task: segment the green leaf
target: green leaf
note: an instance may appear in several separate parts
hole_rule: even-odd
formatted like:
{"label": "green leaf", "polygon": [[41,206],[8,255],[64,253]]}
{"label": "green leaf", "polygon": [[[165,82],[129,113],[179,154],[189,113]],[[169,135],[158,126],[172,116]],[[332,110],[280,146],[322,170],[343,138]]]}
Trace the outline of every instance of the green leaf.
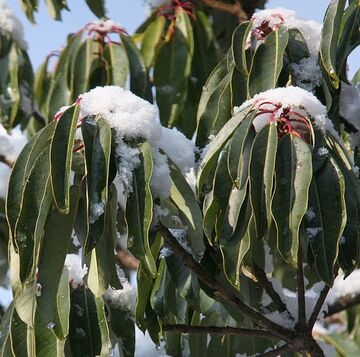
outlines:
{"label": "green leaf", "polygon": [[105,9],[105,4],[104,0],[86,0],[86,2],[92,12],[99,18],[105,17],[106,14]]}
{"label": "green leaf", "polygon": [[62,215],[54,208],[46,223],[43,240],[41,253],[38,265],[38,282],[42,287],[41,295],[37,297],[37,307],[43,319],[46,323],[54,324],[53,331],[58,339],[64,339],[68,333],[68,322],[70,303],[68,276],[67,269],[64,270],[64,265],[65,259],[70,247],[73,227],[78,204],[78,191],[74,186],[71,191],[70,210],[67,215]]}
{"label": "green leaf", "polygon": [[138,326],[141,331],[145,333],[146,327],[145,314],[150,295],[154,284],[154,280],[148,276],[148,275],[140,265],[137,275],[137,286],[141,286],[141,289],[138,290],[135,313],[135,318]]}
{"label": "green leaf", "polygon": [[289,37],[287,29],[285,27],[281,27],[266,36],[264,43],[260,44],[255,52],[250,72],[249,83],[249,93],[251,97],[258,93],[265,91],[269,89],[275,88],[283,66],[283,55],[288,42]]}
{"label": "green leaf", "polygon": [[121,345],[122,351],[125,357],[130,357],[134,356],[135,350],[135,326],[133,321],[130,317],[128,311],[110,306],[109,309],[111,330],[115,333],[116,337],[121,339]]}
{"label": "green leaf", "polygon": [[275,190],[271,205],[271,211],[276,225],[277,233],[277,242],[278,248],[285,260],[292,264],[296,264],[299,245],[299,231],[301,222],[306,212],[309,194],[309,189],[312,178],[312,154],[310,146],[304,140],[292,135],[286,135],[279,143],[276,160],[275,174],[276,178],[275,183]]}
{"label": "green leaf", "polygon": [[275,166],[276,154],[278,142],[277,129],[275,123],[270,123],[260,130],[260,131],[256,136],[253,143],[249,167],[250,189],[250,199],[254,215],[256,227],[257,237],[260,238],[266,233],[271,221],[271,213],[270,208]]}
{"label": "green leaf", "polygon": [[359,3],[352,3],[346,10],[343,16],[342,21],[342,27],[343,27],[339,41],[336,48],[336,68],[338,72],[342,73],[346,73],[346,63],[347,59],[350,54],[360,43],[359,33],[360,17],[360,7]]}
{"label": "green leaf", "polygon": [[64,214],[68,214],[70,207],[70,178],[74,144],[75,134],[76,129],[79,118],[80,109],[79,105],[74,105],[67,109],[57,121],[57,123],[51,144],[50,152],[51,162],[51,179],[53,195],[55,203],[60,213]]}
{"label": "green leaf", "polygon": [[83,31],[79,31],[78,33],[69,37],[67,44],[65,48],[60,55],[55,69],[51,75],[51,81],[48,90],[46,103],[41,103],[41,107],[45,116],[50,119],[54,117],[60,108],[67,105],[71,102],[71,94],[72,82],[78,78],[71,73],[73,63],[73,59],[76,55],[81,45]]}
{"label": "green leaf", "polygon": [[31,172],[26,182],[21,204],[19,217],[15,227],[15,233],[14,237],[18,248],[20,263],[20,280],[23,282],[28,279],[33,280],[35,274],[38,254],[41,246],[41,242],[43,231],[52,200],[51,195],[51,190],[49,174],[50,170],[49,159],[49,146],[46,146],[40,154],[34,164]]}
{"label": "green leaf", "polygon": [[129,63],[125,49],[123,45],[111,42],[105,45],[103,56],[107,62],[108,66],[108,84],[115,85],[122,87],[125,87],[129,72]]}
{"label": "green leaf", "polygon": [[[87,285],[96,297],[101,297],[111,284],[112,288],[121,289],[122,287],[117,278],[117,274],[115,266],[116,264],[114,252],[117,239],[116,233],[117,233],[116,221],[117,209],[117,198],[116,191],[113,190],[109,200],[105,212],[105,231],[97,245],[91,252],[89,257],[90,261],[89,265],[89,271],[87,277]],[[112,278],[116,276],[116,280]]]}
{"label": "green leaf", "polygon": [[150,188],[150,183],[153,167],[151,148],[149,144],[146,142],[140,145],[141,154],[140,157],[141,163],[134,173],[133,180],[133,191],[128,197],[126,208],[126,219],[128,227],[128,248],[136,258],[140,260],[142,268],[151,277],[156,277],[156,266],[155,261],[150,249],[149,236],[149,232],[153,214],[153,200]]}
{"label": "green leaf", "polygon": [[161,47],[155,64],[154,73],[154,81],[156,88],[156,98],[160,111],[160,120],[163,125],[169,127],[176,125],[178,118],[184,106],[187,94],[188,79],[191,72],[191,64],[193,53],[193,34],[189,18],[182,10],[178,10],[176,14],[176,18],[173,36]]}
{"label": "green leaf", "polygon": [[343,175],[332,158],[328,158],[325,165],[316,173],[310,188],[309,199],[309,209],[316,214],[306,215],[304,221],[305,234],[307,235],[314,258],[317,271],[319,275],[328,285],[332,284],[334,277],[334,267],[338,254],[338,245],[346,224],[345,184]]}
{"label": "green leaf", "polygon": [[[52,331],[51,327],[42,317],[37,310],[35,317],[35,327],[33,332],[35,335],[35,346],[36,356],[41,357],[56,357],[64,355],[64,341],[59,341],[56,337]],[[28,337],[29,340],[29,334]]]}
{"label": "green leaf", "polygon": [[66,8],[66,2],[61,1],[57,0],[47,0],[45,1],[46,3],[47,9],[50,16],[52,18],[55,20],[61,20],[61,10],[64,8]]}
{"label": "green leaf", "polygon": [[250,202],[244,202],[243,193],[235,188],[230,194],[229,203],[229,210],[234,209],[236,212],[233,218],[233,234],[228,233],[221,236],[220,241],[220,249],[223,259],[223,270],[227,279],[236,289],[240,289],[241,265],[243,260],[250,247],[250,242],[251,238],[256,237],[255,223],[254,216],[251,216]]}
{"label": "green leaf", "polygon": [[85,251],[86,253],[95,247],[103,235],[104,231],[104,216],[103,212],[108,200],[108,191],[109,171],[112,136],[110,127],[104,119],[100,117],[92,118],[88,117],[83,121],[82,130],[85,148],[85,152],[87,179],[87,188],[89,200],[89,233],[85,243]]}
{"label": "green leaf", "polygon": [[12,352],[11,351],[11,340],[10,336],[11,330],[11,323],[14,309],[13,304],[12,302],[5,312],[6,313],[2,316],[0,328],[0,356],[3,357],[10,356]]}
{"label": "green leaf", "polygon": [[[27,182],[28,179],[34,164],[40,154],[43,150],[50,142],[56,123],[52,122],[48,126],[31,138],[29,142],[25,146],[17,158],[10,177],[9,182],[6,206],[6,213],[13,240],[15,240],[15,227],[19,217],[21,209],[23,197]],[[16,243],[14,247],[17,247]]]}
{"label": "green leaf", "polygon": [[95,68],[99,66],[99,56],[100,46],[99,42],[94,40],[88,37],[81,45],[78,49],[74,58],[72,69],[72,73],[73,81],[71,91],[71,95],[72,101],[75,101],[80,94],[87,92],[90,88],[91,75]]}
{"label": "green leaf", "polygon": [[324,19],[324,24],[322,30],[322,36],[320,46],[320,56],[322,64],[327,73],[332,84],[334,88],[338,88],[340,81],[338,74],[338,68],[336,68],[336,53],[339,36],[340,25],[345,5],[346,5],[346,0],[332,0],[327,9]]}
{"label": "green leaf", "polygon": [[10,337],[11,343],[12,355],[17,356],[31,356],[31,351],[28,350],[27,341],[28,326],[21,320],[14,309],[12,316],[11,325],[11,332]]}
{"label": "green leaf", "polygon": [[204,252],[205,248],[203,240],[202,219],[202,215],[194,193],[179,170],[173,165],[171,165],[171,173],[172,184],[170,192],[170,198],[179,210],[180,218],[182,222],[187,228],[187,238],[189,241],[191,247],[196,255],[202,256]]}
{"label": "green leaf", "polygon": [[201,147],[203,147],[208,143],[210,135],[216,135],[224,125],[231,117],[231,102],[230,79],[230,75],[227,73],[226,62],[225,60],[218,64],[211,74],[204,86],[200,100],[197,115],[196,144]]}
{"label": "green leaf", "polygon": [[99,322],[96,302],[94,297],[90,291],[83,286],[72,291],[71,298],[70,323],[69,332],[69,338],[71,353],[74,356],[86,356],[84,355],[93,356],[100,355],[102,348],[102,341],[101,330]]}
{"label": "green leaf", "polygon": [[109,329],[107,321],[107,314],[105,310],[105,308],[104,301],[102,297],[97,297],[99,298],[95,298],[96,309],[98,321],[98,324],[100,329],[101,339],[101,348],[100,357],[108,357],[110,354],[109,346],[110,342],[109,333]]}
{"label": "green leaf", "polygon": [[254,118],[255,112],[251,113],[251,107],[248,106],[236,114],[227,122],[216,136],[211,142],[205,156],[200,164],[197,177],[197,192],[198,196],[202,193],[205,184],[209,174],[213,170],[216,163],[221,150],[237,128],[239,124],[243,121],[250,125],[250,123]]}
{"label": "green leaf", "polygon": [[232,51],[235,64],[238,71],[242,74],[247,76],[249,73],[248,65],[247,61],[246,52],[248,36],[252,26],[252,22],[242,22],[236,29],[233,34],[232,39]]}
{"label": "green leaf", "polygon": [[165,18],[162,16],[158,16],[146,29],[143,35],[142,45],[141,48],[141,52],[143,56],[145,64],[148,68],[152,67],[155,61],[156,55],[158,48],[161,43],[161,37],[162,37],[166,22]]}
{"label": "green leaf", "polygon": [[152,95],[150,89],[147,69],[143,58],[140,51],[137,47],[133,41],[129,36],[121,34],[121,39],[127,53],[129,63],[130,71],[130,90],[135,94],[151,102],[152,102]]}
{"label": "green leaf", "polygon": [[298,29],[294,28],[288,30],[289,36],[288,45],[286,51],[289,58],[290,63],[298,63],[301,59],[310,57],[310,55],[307,44],[302,34]]}

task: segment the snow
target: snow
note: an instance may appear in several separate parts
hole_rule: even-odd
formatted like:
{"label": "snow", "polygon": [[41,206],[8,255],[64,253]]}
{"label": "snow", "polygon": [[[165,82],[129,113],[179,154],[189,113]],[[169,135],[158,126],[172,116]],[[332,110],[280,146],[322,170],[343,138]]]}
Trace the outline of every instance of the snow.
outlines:
{"label": "snow", "polygon": [[103,202],[99,202],[97,203],[93,202],[90,204],[89,223],[91,224],[95,223],[102,214],[104,213],[105,205]]}
{"label": "snow", "polygon": [[140,151],[138,148],[133,148],[126,144],[119,134],[116,138],[116,147],[115,152],[117,171],[117,182],[122,183],[123,187],[118,186],[118,192],[125,190],[129,193],[133,192],[132,184],[133,182],[133,171],[137,168],[140,163],[140,157],[139,159]]}
{"label": "snow", "polygon": [[103,87],[97,87],[79,96],[80,102],[80,112],[82,117],[97,115],[105,120],[118,134],[126,139],[131,139],[144,138],[151,142],[155,142],[160,140],[162,129],[160,123],[156,120],[158,116],[157,108],[153,105],[129,91],[117,86],[105,86]]}
{"label": "snow", "polygon": [[0,305],[6,309],[10,304],[11,303],[13,298],[11,289],[10,289],[0,286]]}
{"label": "snow", "polygon": [[102,117],[116,133],[116,147],[115,151],[117,162],[118,173],[114,181],[118,192],[118,199],[120,206],[125,207],[126,195],[132,192],[133,173],[140,163],[140,152],[138,148],[134,148],[128,143],[134,140],[144,138],[151,144],[153,159],[153,170],[151,182],[152,195],[159,198],[169,197],[170,193],[171,181],[168,156],[185,175],[195,166],[195,145],[176,129],[169,129],[161,126],[158,119],[158,111],[156,107],[129,91],[117,86],[106,86],[104,87],[97,87],[79,96],[80,110],[81,117],[91,116],[95,118]]}
{"label": "snow", "polygon": [[[7,160],[11,161],[15,161],[18,154],[26,143],[28,141],[26,135],[18,128],[12,129],[11,133],[7,133],[4,127],[0,123],[0,156],[4,156]],[[5,198],[10,174],[12,170],[5,164],[0,161],[0,198]]]}
{"label": "snow", "polygon": [[340,115],[343,117],[359,131],[360,131],[360,122],[359,118],[360,104],[360,87],[356,86],[349,85],[343,82],[341,84],[341,90],[339,107]]}
{"label": "snow", "polygon": [[316,215],[313,207],[309,207],[305,214],[307,219],[308,219],[309,223],[310,222],[314,219]]}
{"label": "snow", "polygon": [[322,81],[322,75],[320,67],[317,60],[313,58],[303,58],[297,63],[292,63],[291,66],[295,80],[296,85],[310,92],[314,92],[315,88],[320,86]]}
{"label": "snow", "polygon": [[312,239],[322,231],[322,227],[312,227],[310,228],[306,228],[305,232],[306,232],[307,237],[310,239]]}
{"label": "snow", "polygon": [[320,156],[323,156],[328,154],[329,153],[328,149],[324,147],[320,147],[318,150],[317,154]]}
{"label": "snow", "polygon": [[[270,102],[276,104],[281,104],[282,108],[295,108],[301,114],[302,110],[306,112],[304,114],[310,115],[313,122],[320,131],[325,135],[327,131],[336,137],[338,136],[333,126],[333,124],[327,117],[326,107],[311,93],[299,87],[290,86],[288,87],[284,87],[272,89],[255,95],[252,99],[246,101],[239,107],[234,107],[234,112],[235,114],[250,105],[258,106],[265,102]],[[256,131],[258,132],[268,123],[270,118],[268,114],[264,114],[256,117],[253,123]]]}
{"label": "snow", "polygon": [[86,265],[82,265],[81,258],[79,255],[75,254],[67,254],[65,262],[65,266],[66,266],[69,272],[69,281],[74,289],[84,284],[83,277],[87,274],[88,270],[88,269]]}
{"label": "snow", "polygon": [[303,36],[307,44],[311,57],[316,58],[318,55],[320,44],[321,35],[321,31],[322,25],[314,21],[305,21],[297,18],[295,11],[279,7],[272,9],[267,9],[256,12],[251,19],[253,23],[252,28],[253,31],[260,27],[264,22],[268,22],[268,27],[274,31],[282,25],[286,26],[288,28],[294,28],[299,30]]}
{"label": "snow", "polygon": [[195,166],[195,146],[193,142],[185,137],[186,136],[175,128],[171,129],[167,128],[163,128],[161,138],[159,144],[160,149],[163,150],[166,154],[175,164],[183,173]]}
{"label": "snow", "polygon": [[172,183],[170,175],[170,171],[166,155],[164,155],[154,150],[153,153],[153,172],[151,182],[151,186],[152,192],[154,196],[160,198],[165,198],[170,196],[170,190]]}
{"label": "snow", "polygon": [[28,47],[28,45],[24,38],[24,32],[23,27],[21,23],[17,17],[16,17],[11,9],[7,4],[5,0],[0,0],[0,34],[5,35],[10,34],[12,38],[18,45],[21,49],[26,50]]}
{"label": "snow", "polygon": [[344,274],[340,273],[335,280],[334,284],[329,293],[325,302],[329,305],[333,304],[337,300],[342,297],[349,296],[353,296],[360,293],[360,269],[356,269],[344,280]]}
{"label": "snow", "polygon": [[109,305],[115,308],[132,311],[134,310],[134,304],[135,298],[134,294],[135,292],[131,285],[125,277],[121,278],[121,283],[124,289],[114,289],[110,286],[104,294],[103,296],[105,300],[109,303]]}

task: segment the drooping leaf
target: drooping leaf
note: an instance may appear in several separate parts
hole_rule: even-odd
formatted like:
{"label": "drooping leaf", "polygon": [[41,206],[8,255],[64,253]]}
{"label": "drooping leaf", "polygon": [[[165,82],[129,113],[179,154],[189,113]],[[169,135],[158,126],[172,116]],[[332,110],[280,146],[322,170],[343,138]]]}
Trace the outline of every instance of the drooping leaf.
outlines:
{"label": "drooping leaf", "polygon": [[164,43],[159,52],[154,70],[154,81],[156,88],[156,97],[160,112],[160,118],[161,122],[164,126],[171,127],[176,126],[177,120],[186,100],[188,79],[191,72],[191,64],[193,53],[193,35],[192,30],[188,16],[180,8],[176,14],[176,18],[173,36],[168,41]]}
{"label": "drooping leaf", "polygon": [[315,264],[318,274],[327,284],[331,285],[334,277],[334,269],[335,261],[338,255],[338,249],[339,242],[346,224],[346,214],[344,177],[333,159],[328,158],[325,165],[315,174],[314,179],[310,187],[309,198],[309,210],[315,214],[305,216],[304,225],[305,233],[308,237],[311,249],[315,260]]}
{"label": "drooping leaf", "polygon": [[147,68],[150,68],[154,63],[156,57],[156,53],[158,49],[166,22],[165,18],[162,16],[158,16],[147,28],[144,33],[142,42],[141,51]]}
{"label": "drooping leaf", "polygon": [[283,66],[283,55],[288,42],[289,35],[287,30],[284,26],[272,32],[265,38],[265,42],[259,45],[254,55],[251,67],[249,81],[249,93],[251,97],[256,94],[276,87],[277,82]]}
{"label": "drooping leaf", "polygon": [[276,224],[278,249],[282,255],[289,263],[296,264],[297,260],[297,254],[299,247],[299,231],[301,222],[306,212],[309,193],[309,189],[312,178],[312,161],[311,148],[304,140],[293,135],[287,135],[280,140],[276,160],[275,174],[276,178],[275,183],[275,190],[271,205],[271,211]]}
{"label": "drooping leaf", "polygon": [[187,226],[187,238],[195,254],[201,256],[204,252],[205,248],[202,237],[202,215],[194,193],[178,169],[173,164],[171,167],[171,172],[172,184],[170,192],[170,198],[179,210],[181,222]]}
{"label": "drooping leaf", "polygon": [[341,20],[346,2],[346,0],[332,0],[327,9],[324,20],[324,24],[322,30],[322,36],[320,46],[320,56],[323,66],[327,73],[334,88],[338,88],[340,81],[338,75],[338,68],[336,68],[336,48],[338,43]]}
{"label": "drooping leaf", "polygon": [[152,102],[152,95],[150,89],[147,69],[143,58],[140,51],[136,46],[131,37],[121,34],[121,39],[127,54],[130,70],[130,90],[135,94],[151,102]]}
{"label": "drooping leaf", "polygon": [[275,123],[270,123],[260,130],[260,132],[255,137],[252,148],[249,167],[250,199],[254,215],[256,225],[256,229],[258,238],[261,238],[267,230],[270,225],[271,217],[270,207],[275,167],[275,163],[278,141],[277,129]]}
{"label": "drooping leaf", "polygon": [[92,12],[99,18],[101,18],[105,16],[106,15],[105,10],[105,4],[104,0],[86,0],[86,2]]}
{"label": "drooping leaf", "polygon": [[122,87],[125,87],[129,72],[129,63],[125,49],[123,45],[115,43],[110,42],[105,45],[104,51],[103,55],[105,60],[107,61],[108,69],[108,78],[107,80],[110,84]]}
{"label": "drooping leaf", "polygon": [[110,127],[102,117],[88,118],[83,121],[82,130],[84,140],[87,178],[87,186],[89,201],[89,233],[85,245],[85,249],[86,253],[93,249],[104,234],[104,212],[108,199],[108,189],[109,171],[111,148],[112,136]]}
{"label": "drooping leaf", "polygon": [[209,174],[214,167],[218,158],[220,152],[223,147],[227,141],[232,135],[238,126],[243,120],[249,124],[254,118],[255,114],[250,112],[252,108],[247,107],[242,110],[233,116],[224,126],[217,135],[212,141],[199,167],[197,179],[197,193],[199,196],[201,192],[202,193],[204,186]]}
{"label": "drooping leaf", "polygon": [[80,109],[79,105],[74,105],[66,110],[57,121],[50,149],[51,165],[51,177],[52,189],[55,203],[60,213],[68,214],[70,207],[70,178],[75,136],[76,127],[78,122]]}
{"label": "drooping leaf", "polygon": [[156,273],[156,265],[150,248],[149,237],[149,233],[153,212],[153,200],[150,188],[150,183],[153,167],[151,148],[149,144],[146,142],[141,145],[141,163],[135,171],[133,178],[133,191],[128,198],[126,208],[126,219],[128,227],[128,248],[136,258],[140,260],[142,268],[151,277],[155,277]]}
{"label": "drooping leaf", "polygon": [[78,192],[74,187],[71,192],[70,209],[69,213],[65,215],[60,214],[56,209],[53,209],[47,221],[45,228],[41,254],[39,259],[38,268],[38,282],[42,288],[41,294],[37,298],[37,307],[44,321],[48,324],[53,325],[53,330],[58,339],[64,339],[68,333],[68,321],[70,305],[70,300],[68,278],[68,273],[64,266],[65,259],[70,247],[74,221],[76,212],[78,205]]}
{"label": "drooping leaf", "polygon": [[70,322],[69,331],[69,339],[71,354],[75,356],[82,356],[87,355],[91,356],[100,355],[102,350],[102,342],[101,331],[98,318],[96,302],[94,297],[90,291],[84,287],[80,287],[72,291],[71,298]]}

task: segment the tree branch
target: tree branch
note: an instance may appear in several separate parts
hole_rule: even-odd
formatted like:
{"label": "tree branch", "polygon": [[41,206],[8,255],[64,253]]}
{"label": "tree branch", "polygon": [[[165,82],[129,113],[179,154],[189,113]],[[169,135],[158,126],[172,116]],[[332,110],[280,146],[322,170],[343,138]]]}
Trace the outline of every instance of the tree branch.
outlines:
{"label": "tree branch", "polygon": [[220,300],[224,301],[233,306],[240,311],[258,325],[269,330],[281,339],[292,344],[294,341],[294,337],[292,332],[284,328],[269,320],[260,313],[247,305],[235,295],[222,286],[219,282],[206,272],[203,268],[178,242],[166,227],[161,226],[159,231],[163,236],[166,243],[184,264],[186,266],[195,272],[199,279],[213,290],[213,295]]}
{"label": "tree branch", "polygon": [[330,288],[329,286],[325,285],[325,286],[321,292],[319,297],[314,308],[313,312],[310,317],[308,324],[308,328],[312,330],[313,327],[316,321],[321,309],[323,305]]}
{"label": "tree branch", "polygon": [[303,267],[303,263],[301,247],[299,245],[297,257],[298,261],[297,266],[297,277],[298,299],[298,318],[299,328],[302,333],[306,332],[307,327],[306,324],[306,308],[305,303],[306,305],[305,296],[304,276]]}
{"label": "tree branch", "polygon": [[349,294],[339,298],[339,299],[332,304],[328,306],[328,310],[325,314],[324,317],[328,317],[335,314],[354,306],[360,304],[360,294],[352,295],[353,294]]}
{"label": "tree branch", "polygon": [[202,2],[208,6],[208,7],[228,13],[231,15],[235,16],[238,18],[239,22],[243,22],[248,20],[249,19],[240,2],[241,1],[236,1],[234,4],[224,3],[220,1],[216,0],[202,0]]}
{"label": "tree branch", "polygon": [[265,291],[276,305],[279,312],[286,312],[289,316],[289,317],[293,319],[293,317],[290,312],[289,312],[285,303],[284,303],[279,295],[274,289],[272,284],[268,279],[264,270],[259,267],[258,265],[254,264],[254,270],[253,272],[255,276],[258,281],[263,287]]}
{"label": "tree branch", "polygon": [[189,326],[181,324],[176,324],[174,325],[164,325],[163,328],[164,331],[168,331],[182,333],[194,333],[207,334],[222,335],[245,336],[252,336],[272,338],[278,338],[278,336],[268,331],[262,330],[249,329],[229,327],[228,326],[224,327],[210,326]]}

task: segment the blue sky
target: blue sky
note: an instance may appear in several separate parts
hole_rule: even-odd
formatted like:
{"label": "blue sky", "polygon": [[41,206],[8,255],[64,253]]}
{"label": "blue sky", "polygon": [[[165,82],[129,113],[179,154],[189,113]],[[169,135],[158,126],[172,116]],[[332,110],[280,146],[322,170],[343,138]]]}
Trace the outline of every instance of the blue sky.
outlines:
{"label": "blue sky", "polygon": [[[63,22],[57,22],[50,19],[46,11],[44,0],[41,0],[40,12],[36,17],[37,25],[30,24],[20,10],[19,0],[7,0],[9,4],[20,19],[24,26],[27,40],[29,44],[29,53],[34,66],[36,69],[50,51],[59,49],[66,41],[66,35],[71,32],[77,31],[87,23],[95,19],[94,15],[88,10],[84,0],[68,0],[69,6],[72,12],[63,12]],[[115,21],[121,24],[129,33],[133,33],[137,26],[142,22],[146,15],[145,0],[105,0],[107,5],[108,12],[108,16]],[[275,7],[285,7],[296,11],[299,17],[305,20],[314,20],[321,23],[330,0],[270,0],[266,3],[268,8]],[[360,61],[360,50],[350,58],[350,72],[354,74]]]}

